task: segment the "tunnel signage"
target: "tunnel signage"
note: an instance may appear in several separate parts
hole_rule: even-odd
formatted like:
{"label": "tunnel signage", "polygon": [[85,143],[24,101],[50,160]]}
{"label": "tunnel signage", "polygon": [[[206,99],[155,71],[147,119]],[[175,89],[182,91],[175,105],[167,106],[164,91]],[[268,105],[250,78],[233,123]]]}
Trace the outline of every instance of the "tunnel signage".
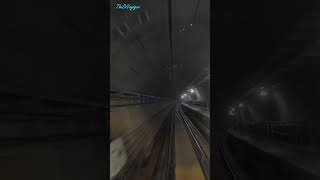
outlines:
{"label": "tunnel signage", "polygon": [[134,5],[128,4],[116,4],[116,9],[123,10],[135,11],[136,10],[141,8],[141,6]]}

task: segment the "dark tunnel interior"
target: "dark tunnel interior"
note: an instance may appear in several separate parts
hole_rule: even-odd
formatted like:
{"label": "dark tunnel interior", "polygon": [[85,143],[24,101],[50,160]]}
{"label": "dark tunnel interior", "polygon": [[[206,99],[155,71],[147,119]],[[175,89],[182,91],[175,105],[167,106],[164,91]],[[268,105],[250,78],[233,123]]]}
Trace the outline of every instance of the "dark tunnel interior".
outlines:
{"label": "dark tunnel interior", "polygon": [[[129,11],[120,11],[114,7],[121,1],[110,1],[110,85],[110,89],[114,91],[124,91],[148,94],[160,97],[168,97],[172,98],[178,96],[189,83],[202,71],[206,68],[210,69],[210,5],[209,1],[203,0],[197,7],[195,1],[190,0],[188,1],[132,1],[131,3],[137,3],[144,8],[133,12]],[[187,4],[182,7],[181,4]]]}
{"label": "dark tunnel interior", "polygon": [[[320,123],[319,119],[320,85],[320,1],[314,0],[259,0],[164,0],[112,0],[108,1],[16,0],[12,9],[1,5],[1,18],[3,26],[0,35],[0,179],[7,180],[31,179],[36,180],[107,180],[262,180],[320,180]],[[125,4],[140,7],[135,10],[119,9],[117,4]]]}
{"label": "dark tunnel interior", "polygon": [[214,28],[214,42],[212,66],[213,112],[213,128],[214,136],[212,149],[218,151],[217,156],[213,156],[212,162],[214,179],[242,179],[246,180],[257,179],[286,179],[290,180],[311,179],[320,179],[318,166],[319,142],[319,125],[318,116],[320,60],[319,32],[319,1],[249,1],[214,1],[215,11],[213,16]]}
{"label": "dark tunnel interior", "polygon": [[108,88],[106,70],[108,66],[106,50],[108,41],[106,23],[109,19],[105,15],[105,2],[95,2],[51,0],[46,1],[34,0],[16,0],[9,3],[1,2],[1,14],[0,83],[0,179],[7,180],[14,180],[31,179],[36,180],[105,179],[106,170],[106,154],[108,150],[106,140],[106,127],[108,127],[106,110],[107,92]]}
{"label": "dark tunnel interior", "polygon": [[110,179],[121,179],[141,180],[158,179],[179,179],[184,180],[203,179],[210,179],[210,0],[197,1],[191,0],[170,1],[131,1],[131,5],[140,5],[141,9],[134,11],[125,11],[115,8],[121,1],[110,1],[110,121]]}

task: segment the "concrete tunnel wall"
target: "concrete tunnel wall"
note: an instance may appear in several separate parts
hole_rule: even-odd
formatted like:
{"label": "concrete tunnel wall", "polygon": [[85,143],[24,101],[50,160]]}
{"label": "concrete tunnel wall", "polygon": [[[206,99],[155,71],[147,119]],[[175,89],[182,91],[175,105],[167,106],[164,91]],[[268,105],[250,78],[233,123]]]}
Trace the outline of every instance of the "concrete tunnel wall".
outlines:
{"label": "concrete tunnel wall", "polygon": [[318,140],[320,136],[319,132],[320,124],[317,117],[319,116],[318,111],[318,103],[320,99],[318,93],[320,89],[320,85],[317,78],[320,74],[319,68],[319,64],[316,59],[311,59],[305,56],[300,56],[289,63],[287,67],[273,74],[273,76],[260,84],[257,88],[264,87],[264,91],[268,93],[264,98],[259,94],[262,90],[258,89],[250,92],[246,98],[240,100],[244,105],[244,107],[240,108],[235,103],[235,106],[239,113],[236,116],[241,123],[245,124],[252,123],[254,124],[265,121],[278,121],[299,122],[308,129],[306,129],[311,142],[309,145],[320,148]]}
{"label": "concrete tunnel wall", "polygon": [[209,108],[210,108],[210,100],[211,102],[210,96],[211,92],[210,91],[210,82],[208,83],[206,83],[196,87],[199,92],[200,96],[201,96],[201,100],[206,103]]}

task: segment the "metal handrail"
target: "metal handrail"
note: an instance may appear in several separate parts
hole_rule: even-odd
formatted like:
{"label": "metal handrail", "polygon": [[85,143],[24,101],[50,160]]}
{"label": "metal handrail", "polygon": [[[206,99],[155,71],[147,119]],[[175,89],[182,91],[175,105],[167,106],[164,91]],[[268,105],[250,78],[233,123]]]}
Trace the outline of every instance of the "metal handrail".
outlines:
{"label": "metal handrail", "polygon": [[[280,135],[281,136],[289,138],[298,138],[296,139],[289,139],[292,140],[297,140],[297,143],[302,143],[302,139],[306,139],[308,143],[312,143],[312,138],[310,134],[303,130],[307,130],[311,127],[309,127],[304,123],[306,122],[298,121],[264,121],[254,125],[256,126],[261,125],[261,127],[265,129],[265,133],[267,133],[267,136],[272,137],[276,137]],[[282,129],[276,129],[278,128],[284,128]],[[291,128],[296,128],[294,129],[289,129]],[[292,130],[296,130],[297,131],[292,131]]]}

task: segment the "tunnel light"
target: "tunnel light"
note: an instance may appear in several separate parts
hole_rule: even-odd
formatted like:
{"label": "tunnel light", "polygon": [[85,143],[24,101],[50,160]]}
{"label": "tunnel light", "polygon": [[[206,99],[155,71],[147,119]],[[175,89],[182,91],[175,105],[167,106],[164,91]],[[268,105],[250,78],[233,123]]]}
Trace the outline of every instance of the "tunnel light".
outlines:
{"label": "tunnel light", "polygon": [[185,96],[183,95],[182,94],[181,99],[184,99]]}
{"label": "tunnel light", "polygon": [[245,106],[244,105],[243,103],[239,103],[239,105],[237,105],[241,108]]}
{"label": "tunnel light", "polygon": [[193,26],[192,22],[190,25],[191,26]]}
{"label": "tunnel light", "polygon": [[264,97],[268,95],[268,92],[266,90],[262,89],[261,91],[260,89],[259,95],[262,97]]}
{"label": "tunnel light", "polygon": [[192,89],[188,90],[192,93],[194,93],[194,89]]}

